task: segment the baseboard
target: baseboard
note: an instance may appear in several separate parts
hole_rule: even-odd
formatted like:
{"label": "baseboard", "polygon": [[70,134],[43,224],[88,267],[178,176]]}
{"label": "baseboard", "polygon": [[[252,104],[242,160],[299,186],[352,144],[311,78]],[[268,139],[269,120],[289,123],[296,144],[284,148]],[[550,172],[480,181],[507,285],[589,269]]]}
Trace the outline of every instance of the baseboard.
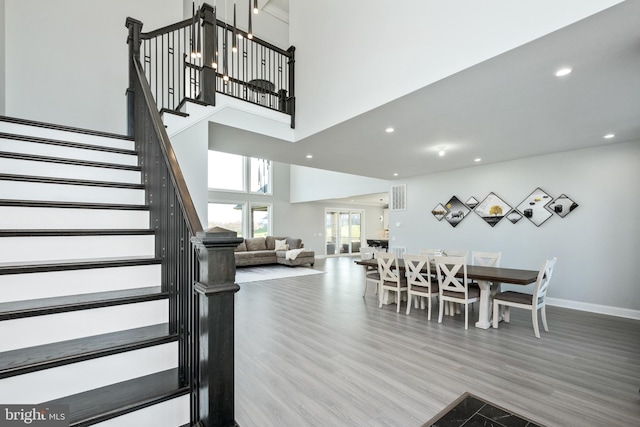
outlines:
{"label": "baseboard", "polygon": [[547,305],[560,307],[595,313],[640,320],[640,310],[627,309],[622,308],[574,301],[554,298],[546,298]]}

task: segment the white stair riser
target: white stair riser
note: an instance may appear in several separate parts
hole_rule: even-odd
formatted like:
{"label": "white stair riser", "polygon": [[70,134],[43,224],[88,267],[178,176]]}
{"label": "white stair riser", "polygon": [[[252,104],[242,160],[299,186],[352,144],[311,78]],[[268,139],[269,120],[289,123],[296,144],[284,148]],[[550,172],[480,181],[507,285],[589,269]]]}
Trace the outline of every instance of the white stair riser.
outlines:
{"label": "white stair riser", "polygon": [[0,275],[0,303],[6,302],[74,295],[148,287],[161,286],[161,265],[142,265],[138,266],[118,267],[81,270],[59,271],[10,275]]}
{"label": "white stair riser", "polygon": [[47,401],[147,375],[177,367],[178,346],[175,342],[85,361],[21,375],[0,380],[0,402],[7,404],[34,403]]}
{"label": "white stair riser", "polygon": [[189,424],[190,420],[190,405],[189,396],[185,395],[178,398],[174,399],[105,421],[94,425],[96,427],[112,427],[135,426],[174,427]]}
{"label": "white stair riser", "polygon": [[125,149],[133,149],[134,145],[133,141],[86,134],[66,131],[49,129],[40,127],[21,124],[11,123],[0,121],[0,132],[21,135],[57,140],[89,144]]}
{"label": "white stair riser", "polygon": [[144,195],[144,190],[140,189],[127,189],[107,187],[99,187],[79,185],[53,184],[32,182],[4,181],[0,181],[0,199],[19,200],[50,201],[120,204],[141,205],[145,204]]}
{"label": "white stair riser", "polygon": [[164,300],[154,301],[70,312],[9,320],[0,322],[0,352],[5,351],[96,335],[168,322],[168,301]]}
{"label": "white stair riser", "polygon": [[55,236],[17,237],[0,237],[0,260],[7,263],[18,262],[28,262],[53,260],[57,261],[101,258],[138,256],[153,257],[155,253],[154,241],[154,235],[126,235],[122,236]]}
{"label": "white stair riser", "polygon": [[137,184],[141,184],[141,173],[137,171],[126,170],[107,168],[64,164],[4,158],[0,157],[0,172],[8,174],[47,177],[51,177],[75,179],[113,182]]}
{"label": "white stair riser", "polygon": [[24,141],[20,141],[0,138],[0,151],[16,153],[29,154],[69,159],[94,161],[135,166],[138,161],[137,155],[106,152],[87,149],[70,147]]}
{"label": "white stair riser", "polygon": [[149,229],[149,212],[140,210],[81,209],[69,208],[47,208],[12,206],[0,206],[0,229]]}

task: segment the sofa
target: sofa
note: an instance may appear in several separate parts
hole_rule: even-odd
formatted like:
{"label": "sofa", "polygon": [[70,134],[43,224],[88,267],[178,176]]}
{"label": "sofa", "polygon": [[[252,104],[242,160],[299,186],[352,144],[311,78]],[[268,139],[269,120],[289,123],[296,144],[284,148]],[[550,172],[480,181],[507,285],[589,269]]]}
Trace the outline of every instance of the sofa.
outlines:
{"label": "sofa", "polygon": [[234,252],[236,267],[250,266],[255,265],[278,264],[293,266],[308,264],[313,266],[315,262],[315,255],[314,251],[305,249],[301,239],[297,239],[289,237],[280,237],[269,236],[265,237],[245,238],[242,243],[237,246]]}

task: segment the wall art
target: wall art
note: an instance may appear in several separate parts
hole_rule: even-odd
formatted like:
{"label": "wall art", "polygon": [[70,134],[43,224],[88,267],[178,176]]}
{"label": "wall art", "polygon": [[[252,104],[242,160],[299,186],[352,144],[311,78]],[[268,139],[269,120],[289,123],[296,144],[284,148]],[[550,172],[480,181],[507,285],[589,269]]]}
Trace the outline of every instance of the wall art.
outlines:
{"label": "wall art", "polygon": [[470,197],[466,202],[467,207],[471,210],[473,210],[477,205],[479,203],[478,200],[473,197]]}
{"label": "wall art", "polygon": [[475,211],[483,220],[492,227],[493,227],[504,218],[507,213],[511,211],[512,207],[495,194],[492,192],[481,202],[476,206]]}
{"label": "wall art", "polygon": [[506,216],[507,219],[514,224],[516,224],[521,218],[522,220],[522,215],[516,210],[514,209],[510,211]]}
{"label": "wall art", "polygon": [[445,206],[449,212],[445,215],[445,219],[455,228],[467,215],[471,210],[454,195],[446,204]]}
{"label": "wall art", "polygon": [[558,215],[563,218],[571,212],[579,205],[563,193],[562,195],[557,198],[550,203],[547,207],[548,210]]}
{"label": "wall art", "polygon": [[538,187],[522,202],[518,205],[517,210],[525,217],[537,226],[539,226],[552,216],[552,214],[546,207],[552,200],[551,196]]}
{"label": "wall art", "polygon": [[441,204],[438,204],[437,206],[433,208],[431,212],[438,221],[440,221],[446,215],[447,211],[445,207]]}

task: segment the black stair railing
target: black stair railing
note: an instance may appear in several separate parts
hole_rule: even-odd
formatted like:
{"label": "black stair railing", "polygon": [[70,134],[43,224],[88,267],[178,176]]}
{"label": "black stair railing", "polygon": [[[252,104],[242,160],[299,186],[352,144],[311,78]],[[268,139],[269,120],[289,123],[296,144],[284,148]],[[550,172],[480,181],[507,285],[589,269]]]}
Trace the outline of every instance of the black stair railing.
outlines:
{"label": "black stair railing", "polygon": [[216,18],[215,8],[205,3],[194,13],[194,17],[154,31],[139,34],[141,61],[145,75],[159,110],[179,112],[186,100],[201,102],[210,105],[216,105],[215,94],[219,93],[291,115],[291,128],[295,126],[295,104],[294,81],[295,48],[281,49],[254,36],[250,40],[246,31],[236,28],[236,53],[232,50],[234,31],[233,27]]}
{"label": "black stair railing", "polygon": [[146,201],[150,209],[150,227],[156,231],[156,256],[161,259],[163,291],[169,292],[169,319],[170,331],[178,334],[180,387],[188,386],[190,391],[191,425],[207,427],[227,427],[234,416],[233,341],[233,294],[240,288],[234,283],[235,275],[234,247],[242,240],[235,237],[235,233],[224,230],[204,232],[170,141],[160,116],[152,90],[147,81],[140,59],[140,21],[128,18],[126,24],[129,30],[129,87],[127,91],[129,131],[134,138],[145,187]]}

